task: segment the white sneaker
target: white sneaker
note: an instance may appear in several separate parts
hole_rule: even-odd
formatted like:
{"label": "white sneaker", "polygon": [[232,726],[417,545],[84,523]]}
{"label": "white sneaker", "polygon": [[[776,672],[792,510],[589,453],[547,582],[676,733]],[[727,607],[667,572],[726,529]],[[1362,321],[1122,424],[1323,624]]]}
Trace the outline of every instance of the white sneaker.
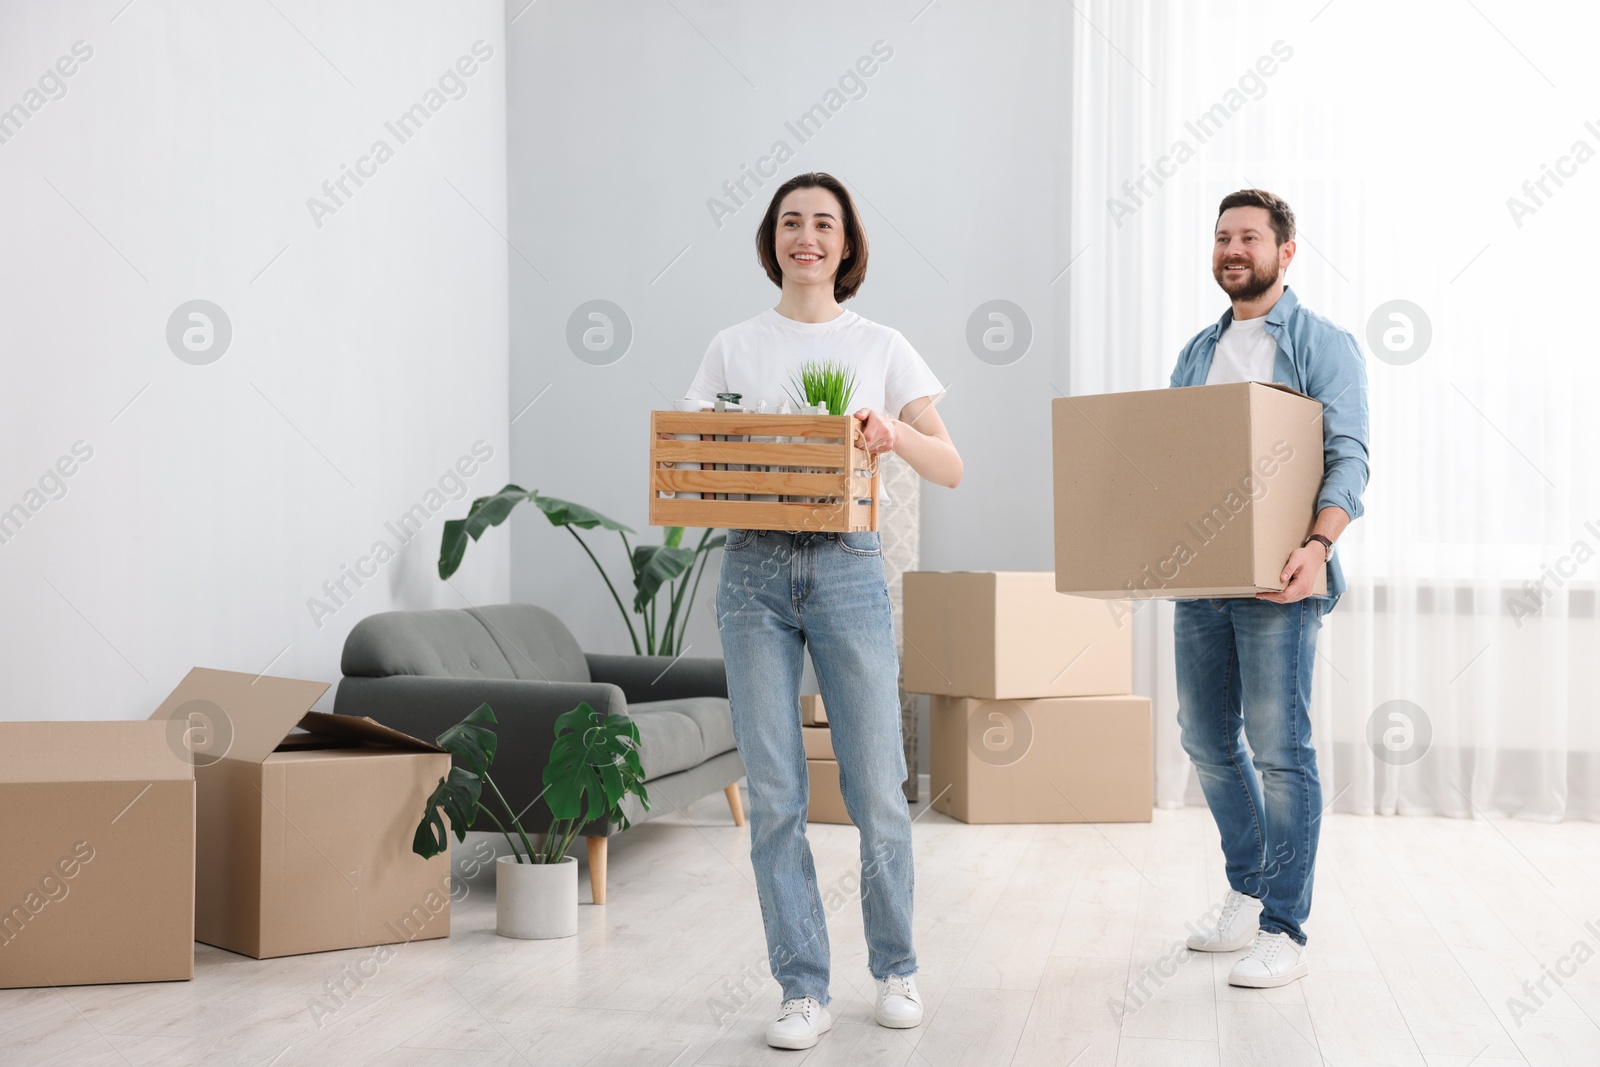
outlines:
{"label": "white sneaker", "polygon": [[[1230,889],[1222,901],[1215,921],[1198,931],[1191,926],[1192,932],[1185,943],[1190,950],[1208,952],[1230,952],[1242,949],[1250,945],[1257,931],[1261,905],[1259,900]],[[1209,913],[1205,920],[1212,919]]]}
{"label": "white sneaker", "polygon": [[1254,988],[1272,988],[1282,986],[1305,976],[1308,972],[1307,951],[1283,932],[1257,931],[1251,952],[1232,967],[1229,978],[1229,985]]}
{"label": "white sneaker", "polygon": [[831,1029],[833,1020],[830,1012],[814,997],[802,997],[785,1001],[776,1020],[767,1030],[767,1043],[774,1048],[798,1050],[811,1048],[817,1044],[821,1035]]}
{"label": "white sneaker", "polygon": [[890,1028],[910,1028],[918,1026],[923,1021],[923,1007],[912,976],[893,976],[879,980],[874,1012],[875,1020],[879,1025]]}

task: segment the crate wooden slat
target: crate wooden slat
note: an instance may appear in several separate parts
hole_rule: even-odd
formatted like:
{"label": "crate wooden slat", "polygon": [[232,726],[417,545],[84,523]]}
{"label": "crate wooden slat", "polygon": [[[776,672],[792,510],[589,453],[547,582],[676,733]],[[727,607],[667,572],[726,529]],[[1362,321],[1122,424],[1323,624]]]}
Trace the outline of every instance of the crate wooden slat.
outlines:
{"label": "crate wooden slat", "polygon": [[[654,411],[650,422],[650,524],[664,526],[847,532],[875,531],[878,527],[879,476],[877,458],[866,452],[858,423],[852,416],[773,415],[752,413]],[[809,441],[761,442],[714,440],[719,436],[805,437]],[[780,498],[776,500],[707,500],[718,493]],[[805,470],[714,470],[714,465],[801,468]],[[663,440],[661,435],[696,435],[694,440]],[[702,493],[701,500],[661,494]],[[677,469],[679,463],[702,466],[698,471]],[[807,497],[809,502],[782,498]]]}
{"label": "crate wooden slat", "polygon": [[840,445],[732,441],[656,441],[657,460],[697,463],[735,463],[764,465],[815,466],[838,465],[840,454]]}
{"label": "crate wooden slat", "polygon": [[[735,490],[747,494],[819,497],[838,493],[840,482],[838,474],[785,472],[769,472],[757,482],[747,476],[762,472],[743,471],[659,470],[656,474],[658,488],[683,492],[727,492]],[[857,477],[851,479],[852,495],[865,500],[871,492],[871,479]]]}

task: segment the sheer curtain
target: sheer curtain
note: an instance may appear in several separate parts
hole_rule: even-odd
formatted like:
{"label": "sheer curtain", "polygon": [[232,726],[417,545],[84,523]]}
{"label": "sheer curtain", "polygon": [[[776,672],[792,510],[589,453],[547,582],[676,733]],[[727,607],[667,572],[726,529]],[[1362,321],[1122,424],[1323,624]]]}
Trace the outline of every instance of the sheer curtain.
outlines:
{"label": "sheer curtain", "polygon": [[[1251,185],[1280,193],[1296,210],[1301,234],[1288,279],[1306,305],[1355,333],[1369,353],[1372,473],[1365,513],[1341,543],[1351,588],[1322,629],[1312,711],[1326,796],[1338,811],[1600,819],[1600,619],[1600,435],[1594,415],[1600,356],[1588,318],[1600,278],[1591,258],[1600,218],[1600,106],[1590,48],[1600,26],[1590,4],[1546,5],[1536,14],[1506,3],[1332,3],[1203,5],[1079,1],[1072,70],[1072,265],[1063,280],[1069,320],[1068,388],[1075,394],[1164,386],[1180,345],[1227,307],[1209,272],[1209,237],[1220,197]],[[1170,603],[1150,603],[1135,616],[1139,686],[1157,699],[1157,800],[1164,805],[1203,802],[1176,734]]]}

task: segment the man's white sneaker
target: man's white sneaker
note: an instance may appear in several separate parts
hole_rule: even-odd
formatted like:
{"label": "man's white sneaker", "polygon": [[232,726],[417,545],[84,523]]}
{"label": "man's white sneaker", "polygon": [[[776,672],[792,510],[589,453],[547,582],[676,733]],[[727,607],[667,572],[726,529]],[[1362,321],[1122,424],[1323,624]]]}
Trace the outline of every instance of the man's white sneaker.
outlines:
{"label": "man's white sneaker", "polygon": [[1218,909],[1205,918],[1206,925],[1200,929],[1191,928],[1192,932],[1186,942],[1188,949],[1206,952],[1230,952],[1249,947],[1257,931],[1261,905],[1259,900],[1230,889]]}
{"label": "man's white sneaker", "polygon": [[874,1013],[875,1020],[879,1025],[890,1028],[910,1028],[918,1026],[923,1021],[923,1006],[912,975],[887,977],[878,981]]}
{"label": "man's white sneaker", "polygon": [[1308,972],[1307,951],[1283,932],[1257,931],[1254,943],[1249,954],[1233,966],[1229,978],[1229,985],[1253,988],[1272,988],[1282,986],[1305,976]]}
{"label": "man's white sneaker", "polygon": [[767,1030],[767,1041],[770,1047],[797,1050],[811,1048],[817,1044],[821,1035],[831,1029],[832,1019],[830,1012],[814,997],[802,997],[785,1001],[775,1022]]}

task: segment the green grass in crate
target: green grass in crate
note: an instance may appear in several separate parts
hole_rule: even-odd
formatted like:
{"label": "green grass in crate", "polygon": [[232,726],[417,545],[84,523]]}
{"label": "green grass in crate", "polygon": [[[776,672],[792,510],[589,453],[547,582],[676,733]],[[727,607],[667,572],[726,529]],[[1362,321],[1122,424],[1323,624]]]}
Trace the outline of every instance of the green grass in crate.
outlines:
{"label": "green grass in crate", "polygon": [[[856,385],[855,373],[843,363],[830,360],[806,362],[793,380],[794,389],[788,392],[797,405],[812,405],[825,402],[829,415],[847,414]],[[795,388],[805,399],[795,395]]]}

